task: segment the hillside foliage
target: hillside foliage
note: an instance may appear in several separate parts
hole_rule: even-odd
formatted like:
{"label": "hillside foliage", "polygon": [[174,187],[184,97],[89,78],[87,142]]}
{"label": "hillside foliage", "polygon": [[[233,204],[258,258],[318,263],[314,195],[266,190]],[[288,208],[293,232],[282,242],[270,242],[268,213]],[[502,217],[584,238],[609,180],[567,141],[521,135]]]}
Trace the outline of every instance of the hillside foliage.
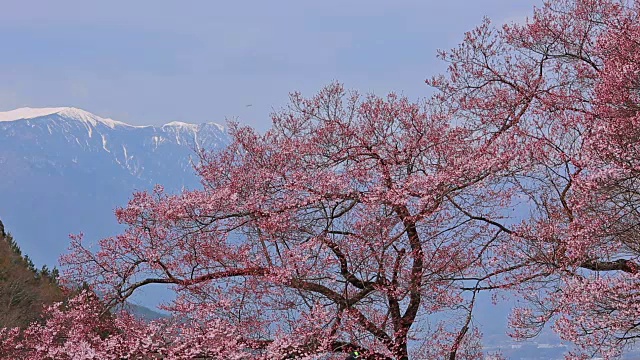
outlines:
{"label": "hillside foliage", "polygon": [[23,255],[18,245],[11,235],[4,232],[4,227],[0,227],[0,327],[25,327],[32,322],[39,319],[44,306],[62,300],[66,297],[58,284],[58,269],[49,270],[45,265],[41,269],[37,269],[27,255]]}

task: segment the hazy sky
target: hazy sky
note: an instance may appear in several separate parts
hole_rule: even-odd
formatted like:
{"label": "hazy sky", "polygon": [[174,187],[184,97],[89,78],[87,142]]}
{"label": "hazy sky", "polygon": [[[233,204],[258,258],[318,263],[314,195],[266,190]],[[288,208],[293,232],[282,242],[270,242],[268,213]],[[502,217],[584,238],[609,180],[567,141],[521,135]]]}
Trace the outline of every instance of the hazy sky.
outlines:
{"label": "hazy sky", "polygon": [[541,0],[421,0],[223,1],[112,0],[108,1],[26,0],[0,0],[0,111],[26,106],[35,107],[73,106],[132,124],[161,124],[176,120],[198,123],[208,121],[224,123],[225,118],[234,118],[263,130],[270,125],[269,112],[285,105],[290,91],[298,90],[309,96],[333,80],[342,81],[346,87],[379,94],[394,90],[415,98],[429,94],[424,79],[444,70],[444,65],[434,57],[438,48],[449,49],[461,40],[464,32],[471,29],[486,15],[497,24],[523,20]]}

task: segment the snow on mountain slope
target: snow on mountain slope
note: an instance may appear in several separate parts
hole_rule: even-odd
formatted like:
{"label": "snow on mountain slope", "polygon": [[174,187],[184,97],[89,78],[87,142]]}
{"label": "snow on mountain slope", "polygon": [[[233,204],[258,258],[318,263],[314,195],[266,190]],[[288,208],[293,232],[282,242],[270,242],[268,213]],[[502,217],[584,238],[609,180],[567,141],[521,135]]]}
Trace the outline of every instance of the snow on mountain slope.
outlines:
{"label": "snow on mountain slope", "polygon": [[70,166],[90,168],[112,165],[123,169],[138,178],[152,183],[158,172],[171,170],[174,174],[193,173],[191,159],[197,150],[223,148],[228,142],[224,127],[216,123],[192,124],[173,122],[160,126],[135,126],[110,119],[103,118],[83,110],[70,107],[58,108],[22,108],[0,113],[0,167],[8,151],[18,153],[32,165],[36,164],[56,168],[60,170]]}
{"label": "snow on mountain slope", "polygon": [[4,121],[6,122],[44,117],[56,114],[62,117],[79,121],[95,126],[99,123],[107,126],[114,129],[117,126],[123,126],[134,127],[134,126],[121,122],[110,119],[102,118],[86,111],[81,109],[70,107],[46,108],[32,108],[26,107],[4,112],[0,112],[0,121]]}
{"label": "snow on mountain slope", "polygon": [[23,108],[0,113],[0,217],[23,242],[23,250],[39,265],[55,266],[59,255],[65,251],[68,243],[68,234],[82,232],[92,241],[121,232],[112,212],[115,207],[124,206],[134,191],[151,189],[155,184],[162,184],[168,192],[177,192],[184,187],[196,188],[201,186],[193,168],[198,159],[197,150],[205,149],[214,151],[226,147],[229,139],[222,126],[214,123],[190,124],[175,122],[160,126],[135,126],[98,116],[77,108],[65,107],[61,108]]}
{"label": "snow on mountain slope", "polygon": [[44,116],[56,113],[64,110],[66,108],[32,108],[26,107],[4,112],[0,112],[0,121],[13,121],[23,119],[28,119],[36,117]]}

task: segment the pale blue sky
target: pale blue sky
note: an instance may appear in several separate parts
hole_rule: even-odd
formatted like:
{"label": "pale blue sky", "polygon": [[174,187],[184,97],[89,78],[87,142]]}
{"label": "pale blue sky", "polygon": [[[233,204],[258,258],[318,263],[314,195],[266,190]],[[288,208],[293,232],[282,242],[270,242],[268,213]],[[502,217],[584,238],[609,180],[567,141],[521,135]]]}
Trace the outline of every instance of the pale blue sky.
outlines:
{"label": "pale blue sky", "polygon": [[429,94],[424,79],[444,70],[444,65],[434,57],[438,48],[451,48],[462,39],[463,33],[478,24],[485,14],[497,24],[523,20],[541,0],[502,0],[394,1],[390,0],[256,1],[212,1],[112,0],[108,1],[64,0],[0,0],[0,111],[26,106],[37,107],[76,106],[97,114],[134,124],[160,124],[176,120],[199,123],[207,121],[224,122],[226,118],[234,118],[263,130],[270,126],[270,110],[286,105],[289,91],[298,90],[309,96],[333,80],[342,81],[346,87],[379,94],[394,90],[415,98]]}

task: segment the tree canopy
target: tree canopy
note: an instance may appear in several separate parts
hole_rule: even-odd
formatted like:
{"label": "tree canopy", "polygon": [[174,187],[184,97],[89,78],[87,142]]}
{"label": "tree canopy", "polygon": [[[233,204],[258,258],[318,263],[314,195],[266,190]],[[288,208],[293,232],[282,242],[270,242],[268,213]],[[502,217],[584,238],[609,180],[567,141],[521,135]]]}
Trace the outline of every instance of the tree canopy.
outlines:
{"label": "tree canopy", "polygon": [[[25,330],[50,334],[50,346],[43,348],[29,343],[19,331],[4,330],[5,344],[21,344],[21,353],[41,359],[65,349],[102,358],[132,357],[253,359],[338,358],[357,350],[363,359],[474,359],[482,357],[481,334],[470,325],[478,292],[513,293],[527,300],[511,317],[513,337],[532,337],[549,322],[563,339],[578,345],[569,356],[615,358],[638,337],[640,286],[638,270],[640,82],[640,1],[586,0],[555,0],[546,2],[526,23],[493,27],[488,20],[468,34],[458,47],[439,54],[450,65],[447,72],[426,81],[438,91],[431,99],[414,102],[393,93],[383,97],[347,91],[339,84],[331,84],[310,99],[293,92],[289,106],[273,115],[273,127],[264,134],[232,123],[230,147],[218,152],[202,152],[198,170],[203,188],[169,195],[158,185],[153,192],[136,192],[127,206],[116,211],[116,216],[128,229],[120,235],[100,241],[97,251],[85,246],[81,236],[72,237],[72,252],[63,258],[68,282],[88,282],[112,307],[148,284],[169,284],[178,296],[167,308],[175,317],[144,325],[123,314],[107,322],[93,316],[95,303],[87,294],[68,305],[49,308],[49,325]],[[77,325],[92,324],[87,336],[69,343],[64,320],[72,318]]]}

